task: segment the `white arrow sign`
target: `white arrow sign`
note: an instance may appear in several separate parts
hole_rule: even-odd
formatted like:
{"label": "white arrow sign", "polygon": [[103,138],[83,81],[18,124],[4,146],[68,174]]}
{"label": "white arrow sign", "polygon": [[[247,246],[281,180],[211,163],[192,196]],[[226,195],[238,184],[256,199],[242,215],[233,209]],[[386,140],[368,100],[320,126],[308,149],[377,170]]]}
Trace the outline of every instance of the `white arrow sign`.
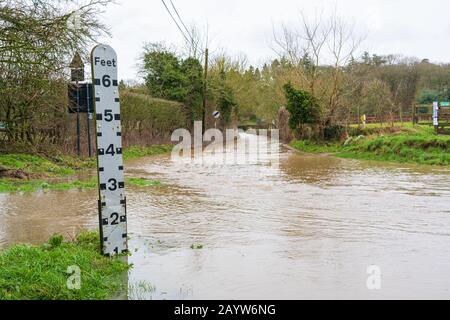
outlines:
{"label": "white arrow sign", "polygon": [[434,126],[438,126],[439,124],[439,104],[438,102],[434,102],[433,105],[433,124]]}

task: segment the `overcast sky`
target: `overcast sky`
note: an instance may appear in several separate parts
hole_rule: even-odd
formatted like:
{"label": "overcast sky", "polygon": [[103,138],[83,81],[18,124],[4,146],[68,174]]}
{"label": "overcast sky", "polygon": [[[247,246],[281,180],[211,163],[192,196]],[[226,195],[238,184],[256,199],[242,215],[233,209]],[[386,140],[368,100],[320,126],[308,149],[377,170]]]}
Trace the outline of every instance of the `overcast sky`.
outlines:
{"label": "overcast sky", "polygon": [[[358,34],[367,35],[360,51],[366,50],[372,53],[385,54],[390,53],[429,59],[438,62],[450,62],[450,2],[443,0],[313,0],[172,0],[187,25],[195,24],[203,28],[208,23],[211,42],[211,49],[217,52],[224,49],[232,56],[245,54],[253,65],[259,65],[275,55],[271,48],[273,41],[273,27],[282,23],[295,26],[299,24],[300,13],[304,11],[309,17],[323,10],[330,12],[336,7],[340,16],[355,24]],[[160,0],[117,0],[118,4],[110,5],[104,14],[104,18],[112,33],[112,38],[101,40],[115,47],[119,56],[119,71],[121,79],[137,79],[137,60],[145,42],[163,42],[177,46],[182,46],[183,37],[170,17]],[[169,7],[171,0],[165,0]]]}

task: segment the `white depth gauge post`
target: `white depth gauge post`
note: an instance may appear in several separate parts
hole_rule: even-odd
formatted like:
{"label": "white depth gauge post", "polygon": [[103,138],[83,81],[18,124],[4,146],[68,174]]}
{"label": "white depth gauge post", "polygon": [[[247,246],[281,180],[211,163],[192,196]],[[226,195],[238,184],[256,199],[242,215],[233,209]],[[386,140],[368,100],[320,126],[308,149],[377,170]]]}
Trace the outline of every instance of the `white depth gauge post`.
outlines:
{"label": "white depth gauge post", "polygon": [[117,68],[117,55],[111,47],[106,45],[97,45],[91,53],[92,79],[94,85],[96,130],[99,196],[99,214],[100,234],[102,253],[108,257],[127,252],[127,226],[126,203],[122,143],[122,136]]}

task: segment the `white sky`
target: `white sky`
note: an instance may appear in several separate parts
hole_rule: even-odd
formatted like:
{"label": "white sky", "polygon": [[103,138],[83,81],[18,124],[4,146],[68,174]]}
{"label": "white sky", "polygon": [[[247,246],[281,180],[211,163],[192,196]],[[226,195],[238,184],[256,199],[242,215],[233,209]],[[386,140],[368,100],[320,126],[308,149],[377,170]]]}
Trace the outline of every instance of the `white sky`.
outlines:
{"label": "white sky", "polygon": [[[273,40],[273,25],[284,23],[292,25],[299,24],[300,12],[312,15],[323,10],[330,12],[336,7],[340,16],[355,24],[357,33],[368,35],[360,50],[380,54],[399,54],[418,57],[419,59],[428,58],[436,62],[450,62],[450,2],[443,0],[315,0],[172,0],[184,21],[188,26],[194,23],[201,27],[208,25],[211,41],[210,48],[217,51],[224,49],[230,55],[246,54],[251,64],[258,65],[275,56],[270,46]],[[182,35],[169,16],[160,0],[117,0],[118,4],[107,7],[104,18],[112,33],[112,38],[101,40],[115,47],[119,57],[119,76],[123,79],[138,79],[136,65],[144,42],[162,42],[179,46],[183,43]],[[165,1],[170,9],[170,0]]]}

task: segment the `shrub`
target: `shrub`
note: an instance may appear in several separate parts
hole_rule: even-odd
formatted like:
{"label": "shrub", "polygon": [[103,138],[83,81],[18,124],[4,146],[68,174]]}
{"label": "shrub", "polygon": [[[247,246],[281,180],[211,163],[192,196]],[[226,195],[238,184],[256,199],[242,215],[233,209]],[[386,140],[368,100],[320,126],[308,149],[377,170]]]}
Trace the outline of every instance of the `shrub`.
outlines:
{"label": "shrub", "polygon": [[59,247],[63,242],[64,241],[64,237],[62,235],[58,234],[55,234],[49,239],[48,244],[53,248]]}
{"label": "shrub", "polygon": [[297,130],[300,124],[316,124],[320,122],[319,113],[319,107],[317,102],[315,98],[308,92],[303,90],[299,90],[294,88],[291,83],[287,83],[284,87],[284,90],[287,101],[287,109],[290,114],[289,125],[292,130]]}
{"label": "shrub", "polygon": [[148,145],[152,143],[156,143],[167,142],[174,130],[180,128],[185,128],[189,123],[187,114],[184,108],[183,104],[161,99],[156,99],[144,94],[135,93],[128,91],[121,92],[122,122],[124,139],[125,145]]}
{"label": "shrub", "polygon": [[327,140],[336,140],[341,138],[345,132],[345,127],[341,125],[329,125],[324,128],[324,139]]}

